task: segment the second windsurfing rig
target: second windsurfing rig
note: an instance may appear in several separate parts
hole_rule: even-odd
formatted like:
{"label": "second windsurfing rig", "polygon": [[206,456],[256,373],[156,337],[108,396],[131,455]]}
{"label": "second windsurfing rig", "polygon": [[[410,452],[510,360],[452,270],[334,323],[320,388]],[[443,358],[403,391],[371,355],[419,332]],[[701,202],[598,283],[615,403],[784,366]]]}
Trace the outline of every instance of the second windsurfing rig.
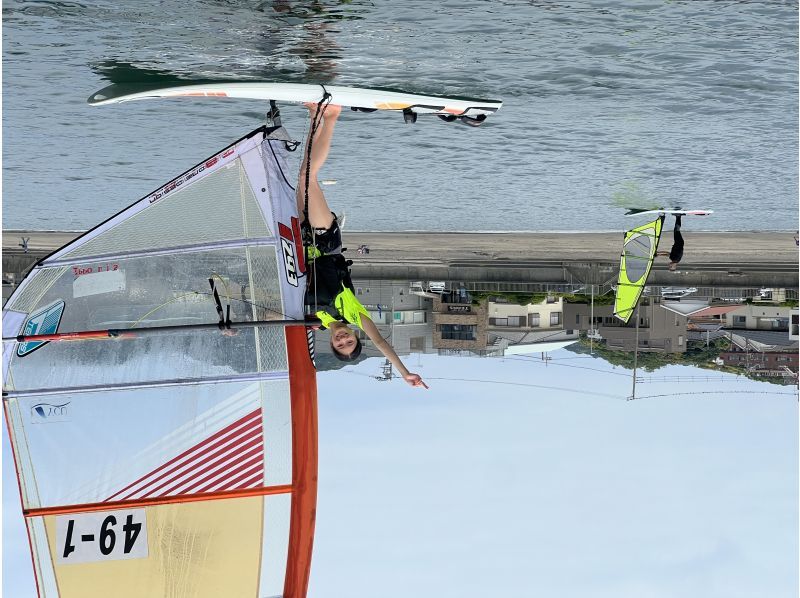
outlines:
{"label": "second windsurfing rig", "polygon": [[[267,123],[198,164],[40,261],[13,292],[3,311],[3,400],[39,596],[69,598],[168,596],[262,596],[300,598],[306,595],[310,573],[317,491],[317,393],[308,322],[304,317],[305,267],[298,208],[286,161],[295,145],[281,123],[276,103],[272,101]],[[474,108],[440,98],[435,106],[415,104],[413,110],[478,119],[500,107]],[[292,96],[294,101],[344,101],[313,86],[315,97]],[[398,104],[383,108],[402,111],[412,108]]]}
{"label": "second windsurfing rig", "polygon": [[620,264],[614,304],[614,315],[625,323],[629,321],[636,308],[645,286],[654,261],[662,231],[664,218],[660,217],[653,221],[625,232],[622,252],[620,258]]}
{"label": "second windsurfing rig", "polygon": [[632,208],[626,212],[625,216],[646,216],[659,215],[658,219],[625,232],[616,290],[614,315],[625,323],[629,321],[641,297],[655,258],[666,215],[681,216],[707,216],[713,214],[713,210],[698,209],[686,210],[679,208],[636,209]]}

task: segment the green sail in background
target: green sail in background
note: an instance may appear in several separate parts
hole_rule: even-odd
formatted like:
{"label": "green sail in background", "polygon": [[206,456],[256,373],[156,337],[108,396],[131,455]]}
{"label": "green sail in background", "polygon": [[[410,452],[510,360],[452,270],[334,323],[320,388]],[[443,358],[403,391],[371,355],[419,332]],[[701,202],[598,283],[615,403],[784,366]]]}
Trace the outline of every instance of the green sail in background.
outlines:
{"label": "green sail in background", "polygon": [[663,226],[663,216],[656,220],[630,230],[625,233],[623,249],[620,260],[620,266],[614,308],[614,315],[618,318],[627,323],[636,307],[645,285],[656,253]]}

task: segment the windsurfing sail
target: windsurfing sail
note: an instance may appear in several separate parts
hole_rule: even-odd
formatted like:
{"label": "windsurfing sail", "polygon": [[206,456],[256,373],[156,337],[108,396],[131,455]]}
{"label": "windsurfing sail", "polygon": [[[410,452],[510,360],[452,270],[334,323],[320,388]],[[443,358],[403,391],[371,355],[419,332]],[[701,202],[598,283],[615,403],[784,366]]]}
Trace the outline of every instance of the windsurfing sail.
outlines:
{"label": "windsurfing sail", "polygon": [[623,248],[620,259],[620,266],[617,284],[614,308],[614,315],[625,323],[629,321],[636,307],[641,296],[654,260],[662,230],[663,222],[663,216],[656,220],[630,230],[625,233]]}
{"label": "windsurfing sail", "polygon": [[[13,451],[39,596],[68,598],[167,596],[219,597],[223,596],[304,597],[309,577],[316,504],[316,381],[303,319],[303,255],[294,190],[287,179],[285,135],[262,127],[207,159],[38,263],[9,299],[3,314],[3,405]],[[279,325],[218,329],[217,294],[233,323],[287,320]],[[110,329],[152,332],[118,340],[83,340],[79,332]],[[8,336],[75,333],[72,342],[4,340]]]}

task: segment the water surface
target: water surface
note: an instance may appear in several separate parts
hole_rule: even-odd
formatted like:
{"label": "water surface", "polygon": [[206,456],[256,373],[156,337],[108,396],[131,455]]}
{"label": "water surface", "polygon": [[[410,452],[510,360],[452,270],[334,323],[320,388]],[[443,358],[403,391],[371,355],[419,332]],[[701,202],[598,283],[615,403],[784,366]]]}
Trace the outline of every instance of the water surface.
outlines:
{"label": "water surface", "polygon": [[[796,227],[797,169],[797,2],[592,2],[518,1],[438,3],[435,12],[428,2],[141,1],[92,3],[14,0],[4,3],[4,228],[86,229],[260,124],[266,106],[257,101],[177,100],[91,108],[84,99],[106,84],[162,85],[203,80],[261,80],[397,88],[420,93],[501,98],[505,107],[481,129],[428,121],[410,126],[397,114],[345,114],[324,176],[339,182],[326,190],[332,204],[347,211],[351,229],[367,230],[621,230],[628,225],[616,203],[712,208],[717,214],[691,225],[705,229],[792,230]],[[291,107],[284,110],[286,124],[297,138],[305,133],[303,110]]]}

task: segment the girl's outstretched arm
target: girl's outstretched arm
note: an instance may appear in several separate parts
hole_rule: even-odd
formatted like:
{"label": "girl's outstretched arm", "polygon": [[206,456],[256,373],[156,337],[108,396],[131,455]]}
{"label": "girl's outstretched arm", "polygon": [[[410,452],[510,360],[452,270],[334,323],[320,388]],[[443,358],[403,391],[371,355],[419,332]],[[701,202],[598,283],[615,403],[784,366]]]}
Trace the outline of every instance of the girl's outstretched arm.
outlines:
{"label": "girl's outstretched arm", "polygon": [[392,364],[398,371],[407,383],[411,386],[429,388],[418,374],[410,372],[405,366],[388,341],[384,339],[371,319],[362,314],[361,319],[362,328],[370,339],[381,352]]}

